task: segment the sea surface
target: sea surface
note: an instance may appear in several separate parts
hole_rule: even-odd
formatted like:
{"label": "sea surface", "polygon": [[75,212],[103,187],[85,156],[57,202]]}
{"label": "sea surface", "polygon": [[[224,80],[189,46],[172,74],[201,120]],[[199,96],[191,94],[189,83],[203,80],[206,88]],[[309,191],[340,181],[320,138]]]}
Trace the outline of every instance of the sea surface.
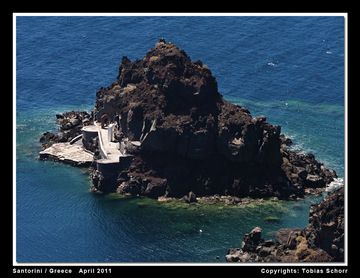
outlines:
{"label": "sea surface", "polygon": [[262,226],[265,238],[271,238],[280,227],[303,227],[308,223],[308,207],[320,198],[310,198],[296,202],[273,202],[242,208],[231,208],[224,206],[182,206],[178,204],[161,204],[149,199],[122,199],[112,195],[104,197],[89,192],[90,181],[86,170],[57,163],[38,161],[39,138],[43,132],[56,130],[55,114],[70,110],[90,110],[94,103],[96,90],[102,86],[107,86],[115,80],[122,55],[132,60],[141,58],[162,37],[184,49],[193,60],[202,60],[217,78],[219,90],[228,100],[247,107],[253,115],[266,115],[270,123],[281,125],[282,131],[293,139],[295,149],[314,153],[320,161],[337,172],[340,177],[344,177],[344,17],[131,17],[16,17],[16,186],[16,261],[24,262],[223,262],[228,247],[239,247],[244,234],[256,226]]}

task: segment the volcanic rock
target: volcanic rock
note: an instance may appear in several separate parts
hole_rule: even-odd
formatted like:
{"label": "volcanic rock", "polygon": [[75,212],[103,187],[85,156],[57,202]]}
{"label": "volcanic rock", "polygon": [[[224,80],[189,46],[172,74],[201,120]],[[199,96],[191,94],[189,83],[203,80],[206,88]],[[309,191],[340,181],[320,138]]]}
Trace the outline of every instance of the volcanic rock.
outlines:
{"label": "volcanic rock", "polygon": [[[92,174],[94,189],[105,189],[126,194],[142,195],[154,198],[162,196],[181,198],[191,192],[199,197],[217,194],[231,196],[260,198],[273,196],[284,199],[302,197],[308,188],[323,188],[336,177],[336,173],[326,168],[311,154],[300,154],[288,148],[292,140],[281,134],[281,127],[268,123],[265,116],[253,117],[245,107],[233,104],[223,98],[218,89],[217,81],[208,67],[200,61],[193,62],[185,52],[173,44],[161,39],[141,60],[130,61],[126,56],[122,58],[116,80],[110,86],[97,90],[95,107],[93,115],[83,112],[69,112],[57,116],[60,127],[60,134],[44,134],[41,140],[45,146],[55,142],[68,142],[80,133],[82,126],[92,124],[93,119],[105,125],[116,122],[115,140],[119,142],[120,150],[127,155],[126,162],[120,161],[121,166],[114,172],[116,184],[102,185],[96,172]],[[90,143],[92,152],[99,154],[96,149],[99,144],[95,141]],[[133,180],[143,181],[144,179],[151,182],[141,182],[141,186],[134,184]],[[125,171],[127,175],[119,177]]]}
{"label": "volcanic rock", "polygon": [[303,229],[288,229],[290,228],[280,229],[276,234],[276,242],[272,242],[264,241],[261,237],[261,229],[258,227],[254,228],[249,234],[245,234],[241,248],[233,248],[229,249],[225,259],[229,262],[344,262],[344,187],[331,194],[318,204],[311,207],[308,226]]}

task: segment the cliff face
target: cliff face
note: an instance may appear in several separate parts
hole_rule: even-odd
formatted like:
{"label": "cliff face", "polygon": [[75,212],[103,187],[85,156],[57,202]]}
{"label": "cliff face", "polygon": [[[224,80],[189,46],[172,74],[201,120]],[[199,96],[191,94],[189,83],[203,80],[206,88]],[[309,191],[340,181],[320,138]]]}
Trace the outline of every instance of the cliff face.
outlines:
{"label": "cliff face", "polygon": [[328,253],[332,257],[334,261],[344,261],[344,203],[344,188],[338,189],[338,191],[331,195],[318,205],[313,205],[310,210],[309,221],[309,225],[304,230],[304,234],[310,247],[317,247],[322,249]]}
{"label": "cliff face", "polygon": [[[117,172],[118,177],[116,182],[105,182],[100,173],[93,171],[92,175],[94,191],[127,193],[134,195],[144,195],[155,198],[160,196],[181,197],[191,192],[199,196],[215,194],[258,197],[275,196],[280,198],[301,197],[307,188],[323,187],[337,176],[335,172],[328,170],[310,154],[299,154],[288,149],[289,140],[280,134],[281,128],[268,123],[264,116],[253,117],[246,108],[226,101],[218,91],[217,83],[209,68],[200,61],[193,62],[187,54],[173,44],[160,40],[142,59],[132,62],[126,56],[122,59],[116,81],[106,88],[102,88],[96,93],[95,114],[96,121],[118,122],[115,138],[121,145],[122,151],[133,156],[121,164]],[[45,134],[43,141],[56,141],[51,134]],[[81,133],[76,130],[73,135]]]}
{"label": "cliff face", "polygon": [[261,228],[257,227],[253,229],[250,233],[245,235],[241,248],[230,249],[225,259],[229,262],[333,262],[344,262],[344,188],[341,188],[327,197],[320,203],[311,207],[308,226],[303,229],[282,229],[277,232],[275,241],[271,240],[264,241],[261,237]]}

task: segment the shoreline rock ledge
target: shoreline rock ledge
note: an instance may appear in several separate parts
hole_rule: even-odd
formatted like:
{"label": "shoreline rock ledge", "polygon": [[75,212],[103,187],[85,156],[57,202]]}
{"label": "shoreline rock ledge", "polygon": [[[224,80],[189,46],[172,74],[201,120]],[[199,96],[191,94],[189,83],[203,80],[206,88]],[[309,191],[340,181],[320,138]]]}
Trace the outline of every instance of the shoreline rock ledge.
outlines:
{"label": "shoreline rock ledge", "polygon": [[[218,90],[217,81],[207,66],[200,61],[192,61],[186,53],[173,44],[161,39],[141,60],[131,61],[126,57],[122,58],[116,80],[109,86],[97,91],[95,107],[91,117],[83,112],[71,112],[72,120],[64,120],[68,114],[57,115],[62,122],[59,134],[46,133],[41,140],[48,147],[55,142],[67,142],[82,134],[82,141],[85,148],[94,153],[91,174],[93,185],[93,191],[147,196],[153,198],[165,196],[179,198],[191,195],[192,201],[201,196],[210,196],[214,194],[256,198],[269,197],[277,197],[283,199],[302,197],[308,191],[323,188],[337,177],[335,172],[328,169],[311,154],[302,154],[292,150],[287,146],[292,142],[282,134],[280,126],[271,125],[264,116],[253,117],[245,107],[233,104],[225,100]],[[106,156],[106,146],[111,144],[113,153],[117,143],[119,155],[111,155],[111,162]],[[87,130],[100,130],[90,134],[82,127],[91,125]],[[108,139],[98,137],[105,133],[109,134]]]}
{"label": "shoreline rock ledge", "polygon": [[318,204],[311,206],[309,217],[309,224],[304,229],[284,228],[277,231],[275,240],[264,240],[261,235],[262,231],[260,227],[255,227],[250,233],[245,235],[242,244],[242,248],[230,248],[226,257],[226,261],[243,263],[250,262],[344,262],[344,187],[333,192]]}

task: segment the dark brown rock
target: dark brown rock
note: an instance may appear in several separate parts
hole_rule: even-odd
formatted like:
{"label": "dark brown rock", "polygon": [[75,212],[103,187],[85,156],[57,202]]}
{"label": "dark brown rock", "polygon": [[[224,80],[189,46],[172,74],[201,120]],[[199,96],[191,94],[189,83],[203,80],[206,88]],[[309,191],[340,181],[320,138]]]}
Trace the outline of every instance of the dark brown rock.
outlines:
{"label": "dark brown rock", "polygon": [[249,234],[245,234],[244,237],[242,244],[242,250],[245,251],[255,251],[257,247],[262,240],[261,236],[262,230],[260,227],[255,227]]}
{"label": "dark brown rock", "polygon": [[287,137],[283,134],[280,135],[281,144],[286,146],[290,146],[294,143],[293,142],[289,137]]}
{"label": "dark brown rock", "polygon": [[299,236],[301,232],[301,229],[297,228],[289,229],[291,228],[282,228],[276,232],[276,239],[279,244],[284,246],[287,248],[291,249],[295,249],[295,248],[297,244],[296,240],[297,236]]}
{"label": "dark brown rock", "polygon": [[323,187],[325,186],[325,182],[323,178],[317,175],[307,175],[306,180],[306,185],[309,187],[314,188]]}
{"label": "dark brown rock", "polygon": [[166,182],[164,181],[160,182],[149,182],[146,187],[146,189],[144,193],[145,196],[152,198],[157,198],[164,195],[166,190]]}
{"label": "dark brown rock", "polygon": [[189,203],[193,203],[197,202],[196,196],[191,190],[188,195],[184,197],[185,202]]}
{"label": "dark brown rock", "polygon": [[264,241],[261,237],[261,228],[257,227],[252,230],[249,234],[245,234],[241,248],[236,248],[229,249],[226,259],[229,262],[334,262],[344,262],[344,190],[343,188],[334,192],[319,204],[312,206],[309,219],[309,225],[303,229],[291,229],[287,228],[281,229],[276,233],[276,242],[268,241]]}
{"label": "dark brown rock", "polygon": [[[290,139],[281,134],[281,127],[268,123],[265,116],[253,117],[247,108],[227,102],[219,92],[217,82],[211,71],[200,61],[193,62],[187,54],[175,45],[162,39],[140,60],[131,61],[123,56],[116,80],[107,87],[102,87],[97,91],[94,115],[83,112],[67,112],[56,116],[60,127],[60,134],[48,134],[43,136],[42,143],[48,145],[54,142],[68,142],[81,133],[82,126],[91,124],[93,118],[102,123],[117,122],[119,127],[114,136],[133,159],[120,167],[114,176],[118,176],[121,171],[127,171],[129,175],[107,187],[122,193],[145,195],[156,199],[160,193],[170,197],[180,198],[192,192],[198,196],[219,194],[240,197],[248,196],[259,198],[275,196],[284,199],[303,197],[306,187],[323,187],[335,177],[336,173],[327,169],[310,154],[300,154],[285,147],[292,143]],[[151,180],[151,182],[140,182],[139,186],[130,181],[130,177],[138,181]],[[94,141],[88,148],[96,152],[97,145]],[[140,143],[135,146],[132,141]],[[163,185],[162,180],[167,180]]]}
{"label": "dark brown rock", "polygon": [[59,130],[56,134],[49,132],[44,133],[39,140],[42,145],[43,149],[50,147],[54,143],[66,142],[70,142],[72,139],[81,134],[81,129],[85,124],[87,125],[92,123],[90,114],[84,111],[69,111],[71,112],[66,112],[62,114],[56,114],[57,122],[59,126]]}
{"label": "dark brown rock", "polygon": [[305,230],[306,237],[315,245],[329,253],[334,259],[334,261],[344,261],[344,192],[344,188],[341,188],[328,196],[324,201],[317,205],[312,206],[310,211],[309,224]]}

